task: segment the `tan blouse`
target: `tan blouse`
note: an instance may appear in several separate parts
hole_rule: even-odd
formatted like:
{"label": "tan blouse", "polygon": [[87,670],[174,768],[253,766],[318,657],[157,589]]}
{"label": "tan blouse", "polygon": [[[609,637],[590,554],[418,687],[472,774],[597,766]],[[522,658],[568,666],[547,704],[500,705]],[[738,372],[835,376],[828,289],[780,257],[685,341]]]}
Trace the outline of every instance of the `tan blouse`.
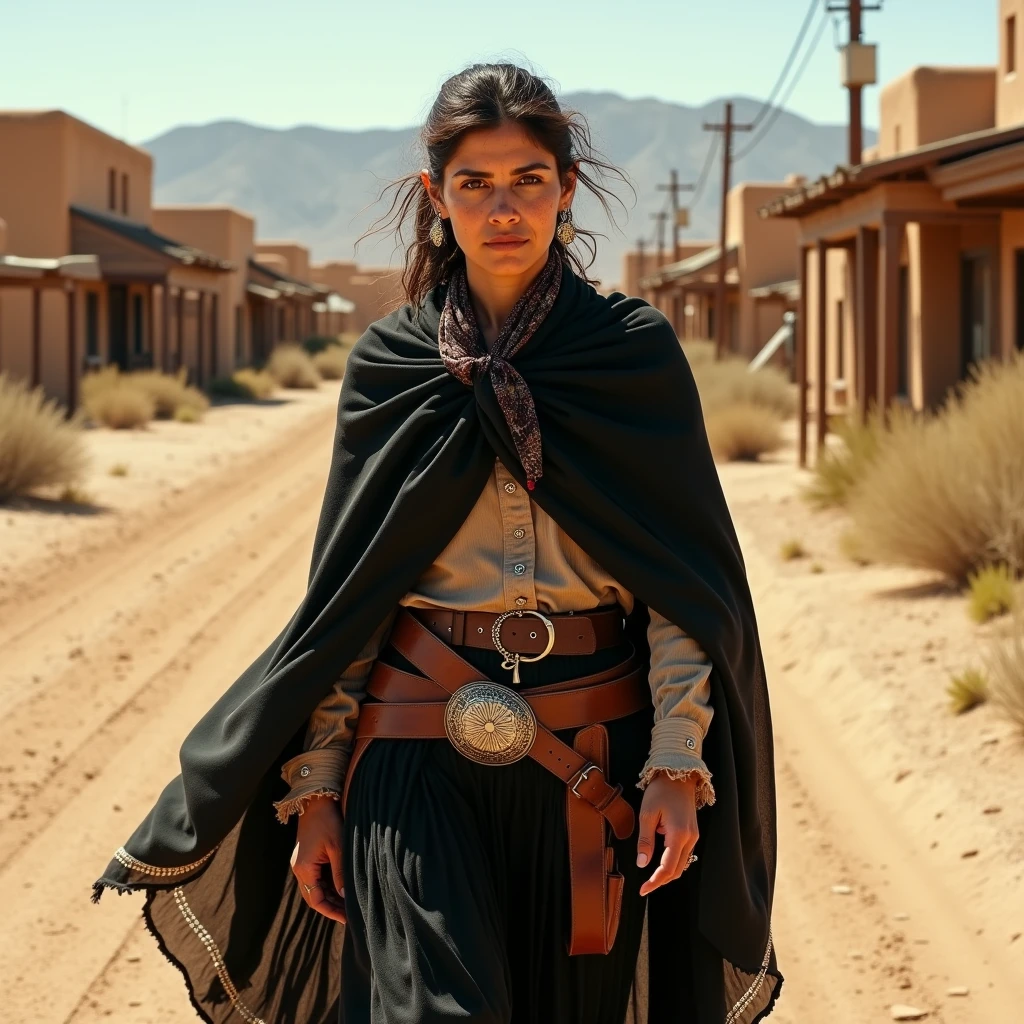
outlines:
{"label": "tan blouse", "polygon": [[[618,602],[627,614],[633,609],[633,596],[608,575],[531,498],[497,459],[494,471],[462,527],[400,604],[411,607],[501,612],[518,608],[554,613],[589,610],[599,605]],[[710,660],[696,641],[651,608],[648,637],[651,653],[649,680],[655,712],[650,753],[637,784],[642,789],[659,770],[675,778],[697,776],[697,807],[715,802],[710,774],[700,755],[713,712],[710,703]],[[301,810],[310,795],[341,793],[361,702],[373,662],[385,644],[397,609],[391,611],[310,717],[302,753],[284,764],[281,773],[292,789],[275,807],[281,820]]]}

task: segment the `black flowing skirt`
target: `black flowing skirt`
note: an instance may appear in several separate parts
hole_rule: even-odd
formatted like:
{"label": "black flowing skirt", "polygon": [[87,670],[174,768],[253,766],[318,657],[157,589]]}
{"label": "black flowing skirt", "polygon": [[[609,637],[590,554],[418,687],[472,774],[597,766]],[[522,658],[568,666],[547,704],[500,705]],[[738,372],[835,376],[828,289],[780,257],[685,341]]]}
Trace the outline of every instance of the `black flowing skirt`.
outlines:
{"label": "black flowing skirt", "polygon": [[[660,858],[660,842],[647,868],[636,867],[637,828],[627,840],[614,840],[619,869],[625,877],[620,924],[611,953],[570,956],[567,951],[571,904],[565,813],[566,784],[528,757],[506,766],[483,766],[464,757],[445,739],[375,739],[355,766],[345,816],[345,885],[348,919],[342,952],[342,994],[339,1008],[341,1024],[430,1024],[447,1020],[484,1024],[623,1024],[629,1011],[647,901],[638,891]],[[624,795],[638,813],[643,794],[635,785],[649,752],[654,706],[607,724],[610,740],[610,781],[622,784]],[[594,673],[625,660],[633,648],[625,643],[590,655],[554,656],[520,666],[521,690]],[[457,646],[456,651],[494,682],[512,684],[499,652]],[[400,654],[387,647],[380,656],[386,663],[415,672]],[[571,745],[576,729],[558,731],[558,737]]]}

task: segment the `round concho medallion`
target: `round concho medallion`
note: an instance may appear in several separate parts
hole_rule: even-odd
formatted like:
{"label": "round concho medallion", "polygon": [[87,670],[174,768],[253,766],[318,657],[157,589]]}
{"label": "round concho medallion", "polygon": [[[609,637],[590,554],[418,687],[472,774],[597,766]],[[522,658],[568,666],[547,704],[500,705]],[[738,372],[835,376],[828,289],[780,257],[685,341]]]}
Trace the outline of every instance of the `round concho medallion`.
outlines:
{"label": "round concho medallion", "polygon": [[535,715],[529,704],[516,692],[490,682],[481,681],[464,685],[452,694],[445,708],[445,727],[448,738],[460,753],[475,762],[492,765],[506,765],[519,760],[527,754],[535,739],[537,727]]}

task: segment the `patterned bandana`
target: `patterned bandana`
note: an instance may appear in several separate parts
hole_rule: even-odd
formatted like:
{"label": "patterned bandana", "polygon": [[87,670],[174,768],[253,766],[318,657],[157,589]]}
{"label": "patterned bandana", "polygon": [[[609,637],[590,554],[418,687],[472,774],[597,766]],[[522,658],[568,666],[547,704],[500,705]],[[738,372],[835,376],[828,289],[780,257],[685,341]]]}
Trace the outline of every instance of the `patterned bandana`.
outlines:
{"label": "patterned bandana", "polygon": [[460,264],[452,273],[438,328],[439,351],[443,362],[449,372],[467,386],[473,387],[475,374],[489,373],[494,391],[508,426],[527,480],[528,489],[533,490],[542,473],[542,450],[540,430],[533,398],[525,381],[509,361],[528,341],[554,305],[561,284],[562,260],[552,246],[545,266],[515,304],[503,324],[491,350],[486,349],[470,298],[464,264]]}

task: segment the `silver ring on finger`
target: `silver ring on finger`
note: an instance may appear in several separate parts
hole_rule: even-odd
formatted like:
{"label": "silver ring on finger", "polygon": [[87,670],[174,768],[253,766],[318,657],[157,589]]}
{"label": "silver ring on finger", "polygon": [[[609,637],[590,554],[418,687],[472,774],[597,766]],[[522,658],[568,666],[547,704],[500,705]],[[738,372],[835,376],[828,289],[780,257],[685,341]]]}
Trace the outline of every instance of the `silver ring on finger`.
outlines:
{"label": "silver ring on finger", "polygon": [[691,854],[687,862],[687,867],[691,865],[696,862],[698,858],[696,854]]}
{"label": "silver ring on finger", "polygon": [[309,885],[302,883],[302,887],[305,891],[307,895],[315,888],[322,887],[320,882]]}

